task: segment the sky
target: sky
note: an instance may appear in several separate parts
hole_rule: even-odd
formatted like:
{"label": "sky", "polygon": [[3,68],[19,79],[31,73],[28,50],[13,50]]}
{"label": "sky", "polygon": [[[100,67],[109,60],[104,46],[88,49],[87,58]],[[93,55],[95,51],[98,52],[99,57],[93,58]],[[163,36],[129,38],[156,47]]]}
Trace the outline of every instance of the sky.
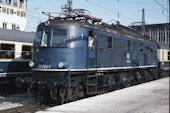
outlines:
{"label": "sky", "polygon": [[[123,25],[127,26],[132,25],[132,22],[141,22],[142,20],[142,10],[144,7],[145,13],[145,20],[146,24],[148,24],[167,23],[169,19],[168,20],[169,5],[168,7],[169,2],[168,1],[170,0],[72,0],[73,2],[73,9],[81,8],[82,9],[86,9],[90,11],[93,16],[97,17],[102,19],[102,21],[110,24],[115,24],[117,20],[118,21]],[[67,0],[28,0],[27,7],[27,31],[36,31],[36,29],[37,25],[41,22],[47,21],[48,17],[47,16],[42,14],[42,11],[47,12],[57,12],[55,13],[61,12],[61,6],[67,3]]]}

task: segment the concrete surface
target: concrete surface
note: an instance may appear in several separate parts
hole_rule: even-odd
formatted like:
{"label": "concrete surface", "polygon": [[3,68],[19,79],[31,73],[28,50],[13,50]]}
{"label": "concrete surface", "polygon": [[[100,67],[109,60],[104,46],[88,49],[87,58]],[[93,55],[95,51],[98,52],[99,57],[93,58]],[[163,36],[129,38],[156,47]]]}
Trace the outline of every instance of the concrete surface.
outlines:
{"label": "concrete surface", "polygon": [[162,79],[146,83],[131,87],[123,89],[109,93],[89,98],[81,100],[50,108],[43,111],[36,112],[39,113],[169,113],[169,78],[164,78]]}

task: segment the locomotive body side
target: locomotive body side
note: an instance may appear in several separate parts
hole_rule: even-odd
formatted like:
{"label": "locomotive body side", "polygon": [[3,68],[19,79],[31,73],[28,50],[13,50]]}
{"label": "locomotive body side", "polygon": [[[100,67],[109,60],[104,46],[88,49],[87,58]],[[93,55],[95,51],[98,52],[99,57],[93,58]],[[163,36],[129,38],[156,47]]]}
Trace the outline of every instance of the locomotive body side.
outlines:
{"label": "locomotive body side", "polygon": [[[81,98],[87,95],[91,95],[100,93],[106,90],[111,91],[118,84],[123,87],[135,84],[135,80],[141,83],[145,79],[149,80],[158,78],[153,76],[153,73],[157,71],[158,62],[157,61],[157,47],[155,43],[150,40],[140,39],[136,37],[127,36],[119,34],[116,30],[110,29],[103,27],[95,25],[90,26],[84,23],[75,21],[62,21],[52,20],[48,26],[44,23],[40,24],[37,30],[37,34],[34,43],[34,56],[32,64],[32,71],[33,81],[30,90],[34,90],[37,94],[38,91],[43,97],[50,98],[57,101],[62,101],[76,100],[77,98]],[[94,48],[88,47],[89,35],[91,32],[97,34],[97,36],[94,40]],[[144,73],[146,77],[142,78]]]}
{"label": "locomotive body side", "polygon": [[[34,49],[35,65],[32,70],[46,71],[44,70],[55,71],[69,71],[67,70],[74,71],[91,71],[102,70],[106,67],[106,70],[116,69],[146,67],[156,67],[158,63],[156,62],[157,57],[156,53],[157,49],[156,45],[152,41],[148,41],[144,40],[116,34],[105,31],[98,29],[81,26],[70,25],[66,25],[54,26],[49,27],[39,28],[37,33],[39,37],[35,40],[39,40],[39,46],[35,46]],[[97,34],[97,38],[94,41],[94,48],[89,50],[88,43],[88,37],[89,31],[93,31]],[[44,29],[48,30],[48,36],[47,45],[43,46],[41,43],[43,35]],[[66,65],[62,68],[58,68],[58,63],[62,63]],[[58,43],[54,46],[53,43]],[[53,37],[57,39],[52,40]],[[61,31],[64,34],[60,34]]]}

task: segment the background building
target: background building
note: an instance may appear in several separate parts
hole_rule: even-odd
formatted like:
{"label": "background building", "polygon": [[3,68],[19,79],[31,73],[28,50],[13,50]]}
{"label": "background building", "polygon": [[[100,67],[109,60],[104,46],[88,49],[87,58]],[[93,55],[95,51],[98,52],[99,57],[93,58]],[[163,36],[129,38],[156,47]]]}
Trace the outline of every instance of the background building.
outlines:
{"label": "background building", "polygon": [[18,30],[25,31],[26,29],[26,14],[27,4],[27,0],[0,0],[0,28],[9,29]]}
{"label": "background building", "polygon": [[[165,44],[166,45],[170,45],[170,23],[164,23],[160,24],[153,24],[145,25],[145,35],[150,36],[148,37],[153,37],[151,38],[159,43]],[[139,26],[130,26],[136,29],[138,33],[141,33],[141,25],[137,25]]]}

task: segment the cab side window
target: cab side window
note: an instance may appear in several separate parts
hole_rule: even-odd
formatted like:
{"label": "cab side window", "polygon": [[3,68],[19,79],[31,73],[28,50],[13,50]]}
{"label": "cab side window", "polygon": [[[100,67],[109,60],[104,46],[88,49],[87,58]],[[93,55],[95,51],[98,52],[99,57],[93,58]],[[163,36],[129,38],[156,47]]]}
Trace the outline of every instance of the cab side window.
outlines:
{"label": "cab side window", "polygon": [[107,42],[108,40],[108,48],[112,48],[112,47],[113,43],[112,45],[113,40],[112,42],[112,37],[109,36]]}
{"label": "cab side window", "polygon": [[131,40],[127,40],[127,50],[130,51],[131,51],[132,45]]}
{"label": "cab side window", "polygon": [[96,34],[91,30],[89,31],[88,40],[88,46],[90,49],[94,49],[94,41],[96,37]]}

